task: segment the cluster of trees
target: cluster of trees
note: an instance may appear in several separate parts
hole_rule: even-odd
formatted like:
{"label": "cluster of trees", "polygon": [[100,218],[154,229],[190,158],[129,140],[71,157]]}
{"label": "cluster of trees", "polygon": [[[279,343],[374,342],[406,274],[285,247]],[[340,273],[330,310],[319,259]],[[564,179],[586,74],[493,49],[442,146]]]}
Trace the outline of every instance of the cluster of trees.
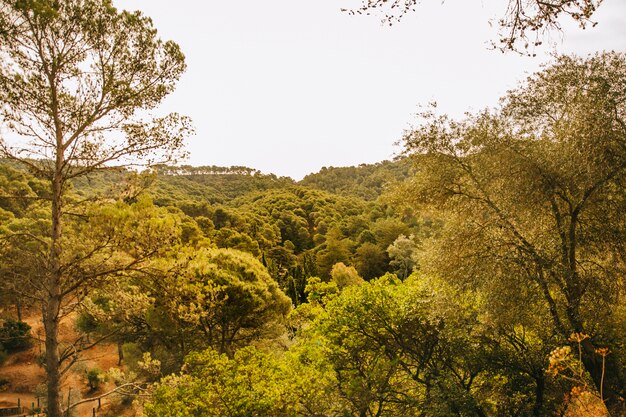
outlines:
{"label": "cluster of trees", "polygon": [[[66,280],[62,288],[65,298],[59,322],[75,311],[79,313],[78,328],[82,336],[77,340],[60,342],[59,352],[60,376],[64,376],[80,358],[81,352],[102,341],[118,343],[120,362],[134,368],[146,351],[160,364],[158,372],[146,379],[153,382],[158,376],[180,371],[187,354],[209,348],[228,356],[250,344],[280,350],[290,343],[285,320],[292,307],[307,302],[306,282],[319,275],[325,282],[333,277],[344,283],[369,279],[397,269],[393,261],[401,258],[388,249],[397,240],[409,241],[412,249],[416,244],[414,237],[423,227],[410,216],[400,216],[386,204],[352,197],[343,197],[286,182],[282,187],[259,191],[251,184],[253,191],[220,204],[202,200],[183,187],[172,195],[160,185],[183,177],[136,174],[127,170],[104,168],[86,177],[67,182],[65,205],[72,214],[64,219],[63,244],[70,248],[61,259]],[[3,306],[40,306],[46,295],[42,282],[48,238],[50,197],[46,181],[35,177],[22,165],[5,158],[0,164],[0,201],[2,248]],[[210,183],[212,173],[194,179]],[[156,191],[166,198],[156,199]],[[411,258],[411,251],[402,255]]]}
{"label": "cluster of trees", "polygon": [[[226,176],[217,174],[161,175],[143,174],[124,179],[124,171],[106,169],[80,181],[73,181],[74,193],[84,197],[110,194],[114,188],[129,201],[142,192],[150,196],[157,206],[167,207],[182,218],[183,242],[195,242],[207,238],[217,247],[235,249],[249,253],[261,260],[272,276],[290,296],[296,305],[304,299],[304,288],[309,277],[314,276],[329,278],[332,266],[339,262],[354,266],[364,278],[369,279],[404,268],[402,274],[406,277],[410,271],[412,251],[422,237],[428,235],[433,227],[432,222],[418,219],[407,209],[397,210],[382,198],[384,184],[391,185],[400,183],[407,174],[392,176],[390,172],[408,172],[408,159],[341,169],[324,169],[320,173],[306,177],[317,179],[313,186],[306,179],[296,185],[291,179],[233,173]],[[367,192],[372,196],[365,199],[351,194],[346,190],[358,190],[358,184],[374,184],[379,184]],[[352,170],[354,175],[338,177],[337,172]],[[346,193],[324,191],[328,186],[332,190],[345,189]],[[222,186],[225,176],[232,181],[230,186]]]}
{"label": "cluster of trees", "polygon": [[323,167],[320,172],[310,174],[304,177],[300,184],[309,187],[348,197],[358,197],[370,201],[376,200],[383,192],[395,183],[408,179],[411,171],[411,161],[407,158],[400,158],[395,161],[385,161],[375,164],[361,164],[357,167]]}
{"label": "cluster of trees", "polygon": [[[299,183],[241,167],[178,169],[164,165],[180,153],[183,138],[192,132],[188,119],[176,114],[146,120],[144,110],[156,107],[174,87],[186,64],[176,43],[160,41],[150,19],[137,12],[118,12],[108,0],[0,0],[0,115],[4,127],[22,139],[0,139],[0,301],[3,306],[36,306],[44,326],[48,417],[61,417],[77,404],[60,405],[62,378],[86,349],[103,340],[114,341],[130,371],[119,390],[150,389],[153,394],[143,410],[148,417],[176,415],[289,416],[420,416],[573,415],[585,408],[615,416],[626,414],[626,307],[624,300],[626,214],[626,55],[604,52],[589,58],[561,57],[503,98],[501,106],[457,121],[426,111],[422,124],[404,136],[406,159],[369,166],[323,170]],[[538,21],[522,10],[516,30],[538,30],[564,12],[584,21],[595,11],[596,1],[563,1],[558,4],[539,3]],[[81,338],[71,341],[59,340],[59,325],[76,311]],[[139,174],[108,166],[112,162],[135,164],[139,158],[159,167],[156,173]],[[18,321],[5,321],[2,334],[22,341],[28,330]],[[390,7],[411,6],[416,2],[392,1]]]}
{"label": "cluster of trees", "polygon": [[[445,225],[436,239],[432,240],[424,254],[424,268],[464,287],[479,290],[493,303],[492,309],[512,323],[535,325],[520,319],[531,312],[530,320],[535,323],[538,315],[548,320],[542,326],[550,331],[549,337],[565,342],[573,334],[590,335],[582,343],[581,360],[609,408],[623,409],[625,396],[624,337],[626,330],[623,319],[625,203],[623,183],[626,173],[626,97],[624,93],[625,55],[617,53],[604,53],[585,59],[563,56],[505,97],[499,111],[482,113],[462,121],[454,121],[428,114],[429,121],[405,137],[406,150],[416,154],[420,171],[402,196],[403,200],[439,211],[445,218]],[[606,358],[597,352],[599,347],[608,347],[612,354]]]}
{"label": "cluster of trees", "polygon": [[[167,175],[183,175],[187,176],[198,175],[208,175],[212,174],[231,175],[239,175],[258,176],[263,175],[260,170],[243,166],[219,167],[221,166],[201,166],[197,167],[188,165],[174,166],[160,165],[156,165],[152,168],[160,174]],[[273,173],[267,176],[273,177]]]}
{"label": "cluster of trees", "polygon": [[563,381],[547,379],[543,365],[549,350],[535,335],[518,326],[500,327],[480,317],[481,306],[471,291],[460,292],[443,282],[416,275],[402,282],[392,274],[371,281],[352,284],[339,291],[337,285],[322,286],[314,282],[309,286],[311,300],[291,312],[290,321],[297,329],[297,337],[287,351],[278,354],[255,348],[245,348],[229,356],[210,350],[188,356],[184,373],[170,376],[161,381],[145,411],[148,417],[164,416],[168,412],[183,416],[257,415],[274,416],[352,416],[549,415],[563,408]]}
{"label": "cluster of trees", "polygon": [[[589,58],[561,57],[503,98],[501,107],[456,121],[436,114],[435,110],[423,114],[424,123],[404,137],[406,152],[414,162],[415,173],[388,198],[392,205],[428,214],[438,226],[407,248],[410,276],[402,281],[400,272],[364,281],[355,269],[337,262],[326,277],[308,279],[304,301],[289,314],[290,343],[281,350],[252,346],[224,356],[214,349],[188,356],[185,372],[165,378],[157,387],[152,402],[146,406],[146,416],[159,417],[172,407],[183,415],[441,416],[458,415],[623,415],[626,411],[624,268],[626,149],[626,97],[623,92],[626,55],[606,52]],[[341,247],[331,234],[325,238],[333,254],[341,253]],[[406,235],[391,246],[401,252]]]}

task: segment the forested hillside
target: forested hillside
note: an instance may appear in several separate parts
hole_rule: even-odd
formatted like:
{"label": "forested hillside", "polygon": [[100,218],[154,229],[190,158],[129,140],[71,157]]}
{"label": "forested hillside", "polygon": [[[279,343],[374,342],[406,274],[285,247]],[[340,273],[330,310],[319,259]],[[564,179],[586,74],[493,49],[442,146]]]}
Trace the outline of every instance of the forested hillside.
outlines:
{"label": "forested hillside", "polygon": [[385,161],[375,164],[362,164],[357,167],[336,167],[323,168],[320,172],[307,175],[299,184],[346,196],[353,196],[362,198],[366,200],[374,200],[380,196],[386,187],[407,179],[410,175],[411,163],[408,157],[394,161]]}
{"label": "forested hillside", "polygon": [[[329,168],[311,176],[329,188],[355,190],[357,184],[377,184],[370,189],[368,199],[352,196],[346,191],[336,193],[320,191],[308,186],[300,185],[288,178],[280,178],[243,167],[158,167],[153,171],[140,174],[118,169],[104,169],[73,183],[75,192],[78,196],[97,198],[115,192],[130,202],[140,195],[148,196],[155,206],[165,207],[185,217],[184,226],[189,239],[209,238],[215,246],[247,251],[260,259],[297,305],[305,297],[304,290],[307,279],[313,275],[329,278],[333,264],[340,262],[355,266],[360,274],[368,279],[396,270],[394,259],[390,258],[387,249],[398,237],[415,240],[419,234],[428,233],[429,225],[421,227],[415,218],[394,210],[382,201],[372,201],[401,181],[401,177],[390,177],[389,171],[407,172],[407,159],[401,161],[345,168]],[[328,172],[348,170],[354,174],[345,178]]]}
{"label": "forested hillside", "polygon": [[[151,19],[140,13],[120,12],[107,0],[0,2],[0,126],[25,140],[0,139],[0,415],[189,417],[248,416],[371,417],[626,416],[626,53],[604,52],[585,57],[557,56],[502,97],[499,106],[454,119],[429,106],[401,139],[402,153],[396,160],[350,167],[323,168],[299,181],[246,167],[175,165],[193,128],[189,119],[176,113],[152,116],[186,69],[185,57],[176,43],[159,39]],[[524,20],[522,30],[539,30],[545,21]],[[584,9],[574,19],[585,21],[593,11]],[[378,3],[372,2],[357,10],[365,12]]]}

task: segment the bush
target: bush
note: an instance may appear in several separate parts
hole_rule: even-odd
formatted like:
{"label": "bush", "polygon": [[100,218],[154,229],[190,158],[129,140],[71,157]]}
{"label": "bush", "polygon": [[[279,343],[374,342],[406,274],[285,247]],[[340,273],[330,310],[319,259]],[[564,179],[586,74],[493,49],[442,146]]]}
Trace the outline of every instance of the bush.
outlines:
{"label": "bush", "polygon": [[10,386],[10,383],[8,379],[1,377],[0,378],[0,392],[7,390]]}
{"label": "bush", "polygon": [[101,370],[97,368],[93,368],[87,372],[87,379],[88,385],[91,391],[96,391],[99,387],[101,382],[103,382],[105,376]]}
{"label": "bush", "polygon": [[31,338],[30,334],[31,326],[24,322],[11,319],[7,319],[0,330],[0,342],[5,350],[10,353],[11,352],[22,350],[31,346]]}

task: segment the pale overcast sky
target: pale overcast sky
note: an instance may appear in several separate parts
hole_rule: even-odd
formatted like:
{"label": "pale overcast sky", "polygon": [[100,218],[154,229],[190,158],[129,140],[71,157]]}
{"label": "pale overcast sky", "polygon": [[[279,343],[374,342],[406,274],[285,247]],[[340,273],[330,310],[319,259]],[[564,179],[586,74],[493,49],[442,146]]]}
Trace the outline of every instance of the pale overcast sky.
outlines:
{"label": "pale overcast sky", "polygon": [[162,38],[177,41],[187,57],[188,69],[175,91],[162,106],[162,111],[175,111],[192,117],[198,133],[188,143],[190,158],[185,162],[195,165],[243,165],[298,179],[325,166],[344,166],[376,162],[393,157],[400,149],[394,145],[408,126],[414,123],[418,105],[436,101],[443,112],[456,116],[496,105],[500,97],[547,61],[549,52],[586,54],[602,50],[626,50],[626,0],[606,0],[594,17],[600,24],[584,31],[569,23],[563,35],[555,34],[552,39],[555,46],[542,49],[535,58],[488,50],[488,41],[497,39],[497,28],[489,26],[489,20],[501,17],[507,2],[502,0],[425,0],[417,12],[392,27],[383,26],[377,17],[351,16],[339,11],[350,3],[345,0],[205,0],[118,0],[113,3],[119,8],[142,11],[152,18]]}

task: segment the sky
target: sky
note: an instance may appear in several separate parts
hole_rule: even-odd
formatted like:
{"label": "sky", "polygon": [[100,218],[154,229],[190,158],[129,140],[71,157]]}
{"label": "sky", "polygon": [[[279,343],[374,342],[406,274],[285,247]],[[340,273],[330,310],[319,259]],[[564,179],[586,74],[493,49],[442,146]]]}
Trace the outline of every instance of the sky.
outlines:
{"label": "sky", "polygon": [[488,42],[497,39],[497,28],[489,22],[504,15],[506,0],[424,0],[417,11],[391,27],[383,25],[378,16],[350,16],[339,9],[358,4],[357,0],[204,0],[118,0],[113,3],[120,9],[140,10],[151,17],[161,37],[176,41],[185,54],[188,68],[174,92],[164,102],[158,112],[175,111],[193,118],[197,134],[188,140],[189,158],[183,162],[191,165],[248,166],[265,172],[298,179],[325,166],[350,166],[393,158],[402,150],[396,143],[406,129],[418,122],[416,115],[420,106],[436,100],[439,110],[454,117],[497,105],[499,98],[548,61],[552,52],[585,55],[602,50],[626,51],[626,0],[605,0],[594,16],[598,26],[582,31],[572,22],[564,22],[562,33],[554,33],[534,58],[491,50]]}

